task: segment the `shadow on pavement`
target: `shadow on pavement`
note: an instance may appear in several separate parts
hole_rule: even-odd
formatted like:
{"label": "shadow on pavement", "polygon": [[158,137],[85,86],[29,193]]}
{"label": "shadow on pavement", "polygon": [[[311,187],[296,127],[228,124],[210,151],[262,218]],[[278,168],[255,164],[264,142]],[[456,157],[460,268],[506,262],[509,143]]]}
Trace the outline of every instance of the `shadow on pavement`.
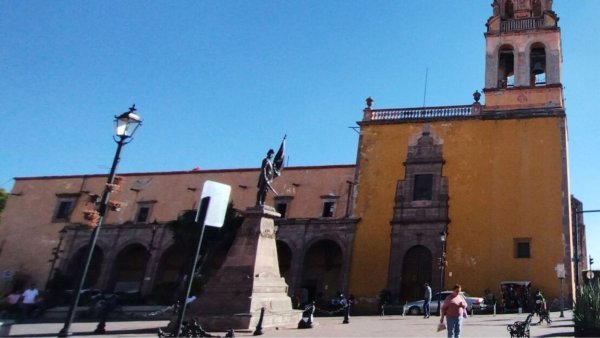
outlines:
{"label": "shadow on pavement", "polygon": [[[143,335],[149,334],[149,336],[156,336],[158,331],[158,327],[156,328],[150,328],[127,330],[107,330],[104,335],[117,335],[140,334],[145,334]],[[53,332],[53,333],[28,334],[18,335],[10,335],[10,337],[56,337],[57,333]],[[72,332],[71,337],[82,336],[97,336],[102,334],[92,332],[88,331],[89,332]]]}
{"label": "shadow on pavement", "polygon": [[549,334],[543,335],[538,335],[535,337],[572,337],[574,336],[574,332],[570,331],[566,332],[562,332]]}

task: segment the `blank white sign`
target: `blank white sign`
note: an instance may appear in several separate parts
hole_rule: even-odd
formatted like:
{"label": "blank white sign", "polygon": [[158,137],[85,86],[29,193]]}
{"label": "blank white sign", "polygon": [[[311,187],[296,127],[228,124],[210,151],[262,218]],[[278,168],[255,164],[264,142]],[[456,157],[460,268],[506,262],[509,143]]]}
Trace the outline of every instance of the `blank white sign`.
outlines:
{"label": "blank white sign", "polygon": [[[231,191],[231,186],[213,181],[206,181],[203,186],[200,201],[206,197],[211,197],[206,215],[204,224],[209,226],[218,227],[222,227],[223,225]],[[201,203],[199,203],[200,208]]]}

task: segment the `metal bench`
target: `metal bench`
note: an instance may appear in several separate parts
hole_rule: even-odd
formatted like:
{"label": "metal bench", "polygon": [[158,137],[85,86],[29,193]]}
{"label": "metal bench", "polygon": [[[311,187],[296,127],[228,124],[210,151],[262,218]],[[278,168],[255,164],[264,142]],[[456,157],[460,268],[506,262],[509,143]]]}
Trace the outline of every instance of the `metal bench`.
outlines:
{"label": "metal bench", "polygon": [[530,337],[530,329],[529,329],[533,315],[535,314],[531,313],[527,317],[525,321],[517,321],[513,324],[511,324],[507,325],[507,329],[512,337]]}

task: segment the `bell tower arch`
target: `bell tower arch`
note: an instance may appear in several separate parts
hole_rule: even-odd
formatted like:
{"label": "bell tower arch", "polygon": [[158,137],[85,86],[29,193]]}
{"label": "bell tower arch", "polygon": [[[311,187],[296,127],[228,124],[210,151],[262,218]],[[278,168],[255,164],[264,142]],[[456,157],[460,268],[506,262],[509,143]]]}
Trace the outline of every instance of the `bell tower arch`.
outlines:
{"label": "bell tower arch", "polygon": [[493,12],[487,23],[486,42],[486,52],[485,93],[487,110],[523,109],[553,107],[564,108],[561,78],[561,68],[562,58],[560,29],[558,25],[559,18],[552,9],[552,0],[495,0],[492,4]]}

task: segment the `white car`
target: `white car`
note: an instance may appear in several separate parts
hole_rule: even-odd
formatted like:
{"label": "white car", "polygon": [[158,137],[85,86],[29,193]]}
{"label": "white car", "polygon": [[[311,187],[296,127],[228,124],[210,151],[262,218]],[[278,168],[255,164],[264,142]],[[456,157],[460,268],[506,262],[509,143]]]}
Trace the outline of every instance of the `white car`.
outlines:
{"label": "white car", "polygon": [[[461,291],[461,295],[466,299],[468,305],[467,309],[470,313],[471,310],[477,311],[485,309],[484,299],[480,297],[471,297],[466,293]],[[423,315],[423,308],[424,300],[418,300],[416,301],[408,302],[405,306],[407,314],[414,315]],[[438,301],[443,302],[448,295],[452,294],[452,291],[442,291],[444,292],[434,294],[430,303],[430,313],[438,313]]]}

